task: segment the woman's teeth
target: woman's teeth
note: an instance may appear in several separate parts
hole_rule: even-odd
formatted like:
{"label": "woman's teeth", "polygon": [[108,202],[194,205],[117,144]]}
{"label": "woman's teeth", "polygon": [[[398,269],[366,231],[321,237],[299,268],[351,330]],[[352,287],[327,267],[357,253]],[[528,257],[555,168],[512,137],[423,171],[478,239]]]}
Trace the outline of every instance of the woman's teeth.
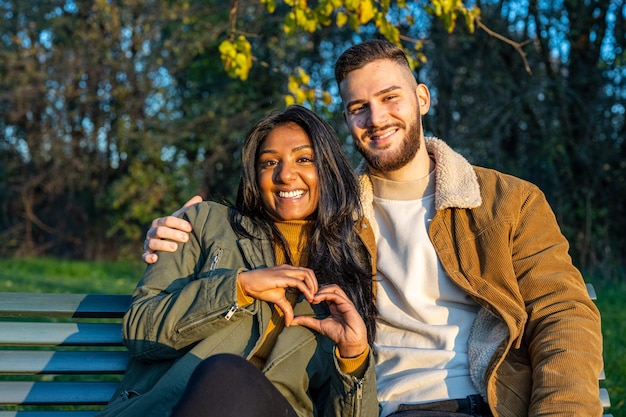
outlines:
{"label": "woman's teeth", "polygon": [[293,190],[295,191],[291,191],[285,192],[287,191],[281,191],[278,193],[279,197],[284,198],[297,198],[302,196],[305,192],[302,190]]}

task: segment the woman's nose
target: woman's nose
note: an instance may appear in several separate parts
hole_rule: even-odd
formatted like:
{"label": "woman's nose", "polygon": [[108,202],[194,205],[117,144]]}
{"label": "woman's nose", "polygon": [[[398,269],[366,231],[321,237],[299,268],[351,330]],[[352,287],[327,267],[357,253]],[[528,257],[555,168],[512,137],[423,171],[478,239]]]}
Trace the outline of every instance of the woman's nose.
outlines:
{"label": "woman's nose", "polygon": [[282,163],[278,165],[276,172],[276,178],[277,182],[284,183],[288,183],[292,181],[296,176],[296,172],[292,164],[286,163]]}

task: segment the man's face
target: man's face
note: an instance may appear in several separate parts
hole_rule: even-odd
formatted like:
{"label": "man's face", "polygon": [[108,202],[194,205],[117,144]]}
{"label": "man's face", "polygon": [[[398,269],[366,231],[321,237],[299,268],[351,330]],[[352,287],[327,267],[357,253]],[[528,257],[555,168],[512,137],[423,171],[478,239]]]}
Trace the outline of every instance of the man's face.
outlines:
{"label": "man's face", "polygon": [[379,60],[368,64],[362,68],[351,72],[339,85],[344,105],[344,118],[349,128],[357,148],[373,169],[382,172],[396,171],[411,162],[420,148],[422,138],[421,115],[428,111],[429,103],[429,94],[425,85],[417,85],[411,72],[390,60]]}

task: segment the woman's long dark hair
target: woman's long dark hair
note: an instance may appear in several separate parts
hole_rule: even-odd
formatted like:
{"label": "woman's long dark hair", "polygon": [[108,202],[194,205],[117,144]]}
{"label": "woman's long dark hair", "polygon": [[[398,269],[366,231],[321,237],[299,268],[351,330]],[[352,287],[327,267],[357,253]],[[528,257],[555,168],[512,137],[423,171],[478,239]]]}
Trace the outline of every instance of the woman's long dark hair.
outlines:
{"label": "woman's long dark hair", "polygon": [[259,226],[271,228],[274,241],[281,246],[289,259],[286,241],[275,225],[273,220],[264,210],[258,185],[256,165],[260,146],[273,128],[289,123],[295,123],[304,130],[311,142],[314,152],[314,161],[318,174],[319,204],[308,248],[308,267],[314,270],[320,285],[331,283],[337,284],[346,292],[364,319],[368,332],[368,340],[372,344],[375,334],[375,308],[372,289],[373,283],[371,260],[365,246],[358,236],[354,223],[364,217],[360,203],[358,182],[353,169],[340,145],[337,135],[330,125],[311,111],[301,106],[293,105],[282,111],[270,114],[255,124],[248,133],[242,150],[243,168],[236,205],[241,212]]}

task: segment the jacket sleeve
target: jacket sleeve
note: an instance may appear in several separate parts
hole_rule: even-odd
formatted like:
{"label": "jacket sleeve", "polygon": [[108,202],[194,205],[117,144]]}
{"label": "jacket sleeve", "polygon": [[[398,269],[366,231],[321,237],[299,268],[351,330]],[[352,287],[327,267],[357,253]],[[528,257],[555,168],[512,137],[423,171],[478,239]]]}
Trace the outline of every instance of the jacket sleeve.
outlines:
{"label": "jacket sleeve", "polygon": [[341,372],[335,355],[333,353],[334,368],[330,383],[330,397],[326,404],[323,415],[326,417],[378,417],[379,411],[376,389],[375,367],[372,350],[370,350],[367,369],[363,378],[358,378]]}
{"label": "jacket sleeve", "polygon": [[536,186],[529,185],[522,203],[517,225],[513,228],[512,245],[513,262],[521,293],[525,303],[528,320],[525,327],[524,344],[528,350],[532,372],[532,390],[528,415],[560,416],[571,415],[601,415],[602,409],[598,396],[598,378],[603,366],[602,353],[602,341],[599,312],[587,293],[583,278],[574,266],[568,253],[569,245],[559,228],[556,219],[543,194]]}
{"label": "jacket sleeve", "polygon": [[[224,327],[237,321],[239,317],[229,314],[237,310],[236,285],[239,270],[236,266],[244,267],[243,259],[239,251],[224,207],[202,203],[189,209],[185,216],[192,224],[193,228],[189,241],[181,245],[175,253],[160,252],[158,262],[148,266],[133,294],[133,300],[124,318],[123,329],[124,342],[133,356],[146,360],[161,360],[180,356],[194,344],[210,335],[217,327]],[[247,308],[255,309],[255,303]],[[238,315],[245,314],[238,310]]]}

